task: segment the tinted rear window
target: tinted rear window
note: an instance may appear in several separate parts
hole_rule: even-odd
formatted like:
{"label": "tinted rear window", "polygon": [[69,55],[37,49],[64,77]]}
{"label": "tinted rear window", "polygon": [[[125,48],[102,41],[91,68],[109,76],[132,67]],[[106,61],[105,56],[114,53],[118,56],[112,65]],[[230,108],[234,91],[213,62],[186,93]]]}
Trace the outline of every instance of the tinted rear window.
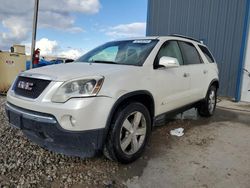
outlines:
{"label": "tinted rear window", "polygon": [[202,62],[200,56],[198,52],[192,43],[179,41],[179,43],[184,59],[184,64],[186,65],[197,64],[201,64]]}
{"label": "tinted rear window", "polygon": [[214,63],[215,62],[213,57],[209,50],[204,46],[198,45],[202,52],[203,52],[207,59],[210,63]]}

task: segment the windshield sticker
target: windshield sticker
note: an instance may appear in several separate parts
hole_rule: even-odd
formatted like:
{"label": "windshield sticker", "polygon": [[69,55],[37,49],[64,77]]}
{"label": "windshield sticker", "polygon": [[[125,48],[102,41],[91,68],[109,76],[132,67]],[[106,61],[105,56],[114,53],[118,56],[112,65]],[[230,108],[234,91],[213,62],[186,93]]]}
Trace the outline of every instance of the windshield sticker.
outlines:
{"label": "windshield sticker", "polygon": [[133,43],[146,44],[151,43],[152,40],[134,40]]}

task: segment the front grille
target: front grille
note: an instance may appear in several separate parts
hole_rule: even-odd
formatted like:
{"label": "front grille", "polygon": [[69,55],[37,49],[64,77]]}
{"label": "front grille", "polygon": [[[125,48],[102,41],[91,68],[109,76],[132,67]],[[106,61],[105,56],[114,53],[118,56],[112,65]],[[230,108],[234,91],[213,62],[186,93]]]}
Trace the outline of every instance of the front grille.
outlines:
{"label": "front grille", "polygon": [[15,94],[25,97],[35,99],[40,96],[40,95],[45,89],[49,84],[51,82],[50,80],[46,80],[34,78],[19,76],[16,81],[14,85],[14,90]]}

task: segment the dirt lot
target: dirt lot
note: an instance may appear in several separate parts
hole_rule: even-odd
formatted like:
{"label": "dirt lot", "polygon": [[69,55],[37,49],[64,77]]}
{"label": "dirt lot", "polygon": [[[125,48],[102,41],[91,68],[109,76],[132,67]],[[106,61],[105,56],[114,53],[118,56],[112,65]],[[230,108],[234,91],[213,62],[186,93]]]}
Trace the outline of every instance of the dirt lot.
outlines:
{"label": "dirt lot", "polygon": [[[5,117],[3,104],[5,101],[5,97],[0,97],[0,187],[39,187],[130,187],[134,188],[155,187],[236,187],[248,188],[250,184],[250,113],[244,110],[250,111],[250,106],[240,111],[234,111],[224,108],[218,108],[214,117],[209,119],[198,118],[194,110],[192,110],[186,113],[179,119],[166,123],[166,125],[155,129],[151,137],[150,142],[142,158],[130,165],[123,165],[108,161],[102,156],[84,160],[76,157],[68,157],[45,150],[30,142],[24,137],[20,131],[10,128]],[[182,127],[186,130],[184,136],[180,137],[169,136],[170,129]]]}

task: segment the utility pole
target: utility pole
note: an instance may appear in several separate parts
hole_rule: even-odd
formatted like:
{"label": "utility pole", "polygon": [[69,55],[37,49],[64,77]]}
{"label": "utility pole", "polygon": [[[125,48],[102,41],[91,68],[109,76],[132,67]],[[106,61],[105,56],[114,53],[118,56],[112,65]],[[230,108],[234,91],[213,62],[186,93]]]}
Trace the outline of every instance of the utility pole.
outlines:
{"label": "utility pole", "polygon": [[35,0],[34,9],[33,23],[32,38],[31,54],[31,60],[30,69],[32,69],[32,67],[34,59],[34,55],[36,40],[37,27],[38,13],[39,4],[39,0]]}

